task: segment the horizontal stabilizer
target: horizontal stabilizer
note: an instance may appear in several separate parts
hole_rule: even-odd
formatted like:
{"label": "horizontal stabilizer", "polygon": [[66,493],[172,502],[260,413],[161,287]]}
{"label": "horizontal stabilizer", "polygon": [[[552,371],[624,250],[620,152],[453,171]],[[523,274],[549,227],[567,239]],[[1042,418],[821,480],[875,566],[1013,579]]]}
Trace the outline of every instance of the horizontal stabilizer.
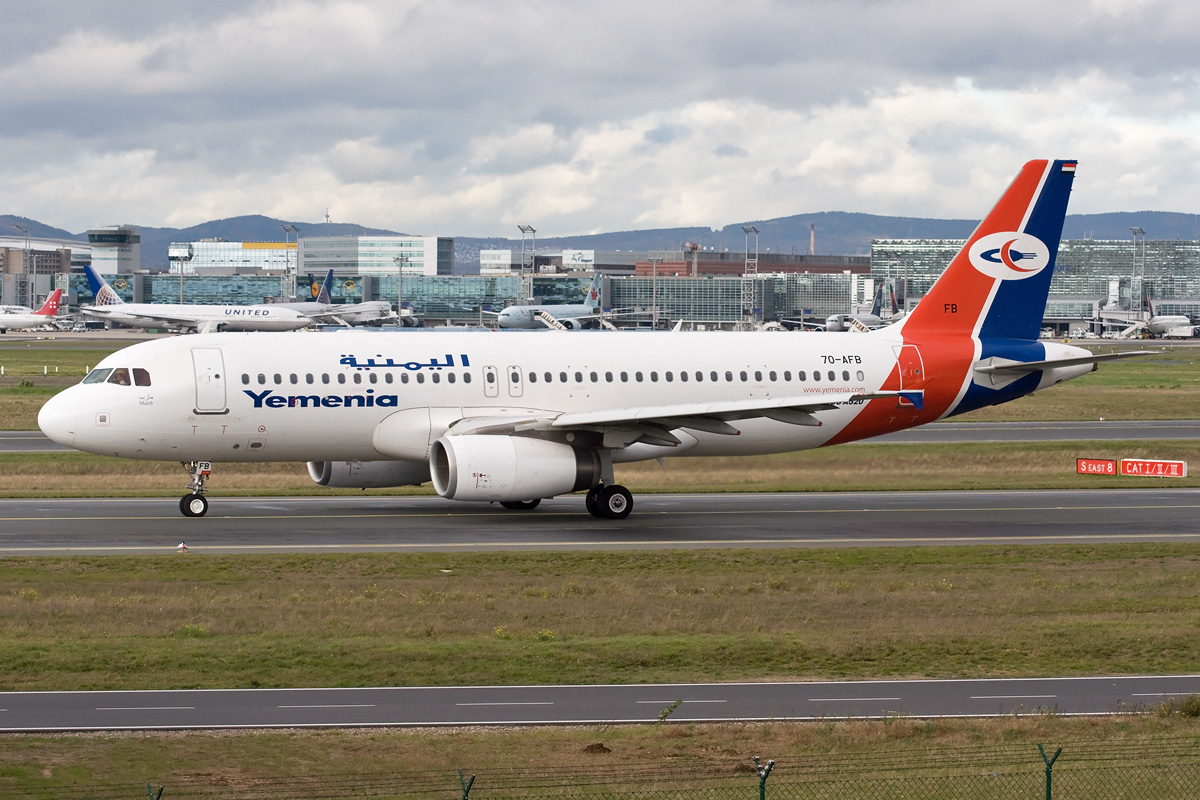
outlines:
{"label": "horizontal stabilizer", "polygon": [[1100,362],[1156,354],[1161,351],[1130,351],[1117,353],[1097,354],[1064,359],[1023,362],[1000,358],[992,358],[974,365],[974,371],[985,374],[1022,374],[1050,368],[1077,366],[1085,364],[1095,364]]}

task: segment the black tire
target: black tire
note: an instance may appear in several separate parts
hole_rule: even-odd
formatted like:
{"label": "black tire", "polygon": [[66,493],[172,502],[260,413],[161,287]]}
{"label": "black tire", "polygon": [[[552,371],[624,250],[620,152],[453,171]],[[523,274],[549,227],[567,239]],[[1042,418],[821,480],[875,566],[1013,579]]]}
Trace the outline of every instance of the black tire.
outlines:
{"label": "black tire", "polygon": [[585,498],[585,506],[588,512],[593,516],[598,518],[602,518],[600,511],[598,499],[600,491],[605,487],[595,487],[587,491]]}
{"label": "black tire", "polygon": [[604,487],[599,493],[597,500],[598,509],[602,518],[618,520],[625,519],[631,512],[633,504],[632,494],[624,487],[619,485],[610,485]]}
{"label": "black tire", "polygon": [[533,499],[524,501],[501,501],[500,505],[505,509],[514,510],[532,510],[538,507],[541,501],[540,499]]}
{"label": "black tire", "polygon": [[181,513],[185,516],[192,517],[202,517],[207,513],[208,507],[208,501],[204,495],[196,493],[192,493],[182,497],[179,505]]}

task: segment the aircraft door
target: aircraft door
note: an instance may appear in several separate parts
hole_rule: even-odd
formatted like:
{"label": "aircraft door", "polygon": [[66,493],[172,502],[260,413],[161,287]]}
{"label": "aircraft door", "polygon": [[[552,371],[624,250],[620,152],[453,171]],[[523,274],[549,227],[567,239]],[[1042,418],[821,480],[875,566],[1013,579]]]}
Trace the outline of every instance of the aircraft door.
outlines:
{"label": "aircraft door", "polygon": [[517,366],[510,366],[506,369],[508,381],[508,392],[511,397],[521,397],[523,393],[523,383],[521,369]]}
{"label": "aircraft door", "polygon": [[226,401],[226,389],[222,351],[218,348],[192,348],[192,355],[196,385],[196,401],[195,412],[199,414],[223,414],[228,412]]}
{"label": "aircraft door", "polygon": [[492,366],[486,366],[483,368],[484,376],[484,382],[485,396],[493,398],[498,397],[499,383],[499,377],[496,368]]}
{"label": "aircraft door", "polygon": [[[923,388],[927,379],[925,373],[921,356],[917,347],[913,345],[904,345],[894,348],[897,356],[897,363],[899,370],[901,390]],[[900,405],[912,406],[911,402],[901,398]]]}

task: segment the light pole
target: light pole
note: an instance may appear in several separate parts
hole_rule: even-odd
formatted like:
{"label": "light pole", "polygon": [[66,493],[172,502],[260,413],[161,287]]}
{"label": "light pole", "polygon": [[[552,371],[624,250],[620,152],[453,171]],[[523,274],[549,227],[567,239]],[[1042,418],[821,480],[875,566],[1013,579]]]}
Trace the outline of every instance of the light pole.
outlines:
{"label": "light pole", "polygon": [[25,236],[25,248],[23,253],[22,270],[22,290],[27,303],[33,307],[28,286],[29,280],[28,275],[30,256],[30,239],[31,229],[14,223],[13,228],[23,232]]}
{"label": "light pole", "polygon": [[[1139,263],[1141,268],[1142,281],[1144,282],[1145,272],[1145,238],[1146,232],[1139,226],[1131,227],[1131,232],[1133,236],[1133,272],[1130,289],[1131,299],[1131,312],[1135,308],[1141,316],[1142,308],[1142,288],[1138,282]],[[1138,284],[1138,299],[1135,306],[1134,301],[1134,286]],[[1138,243],[1141,239],[1141,250],[1139,259]]]}
{"label": "light pole", "polygon": [[[394,257],[394,261],[398,268],[397,299],[397,317],[403,325],[402,314],[402,277],[404,269],[410,259],[407,255],[402,254]],[[425,304],[423,313],[428,313],[428,304]]]}
{"label": "light pole", "polygon": [[[741,226],[746,236],[745,265],[742,283],[742,294],[743,312],[744,318],[747,312],[751,323],[755,322],[757,318],[754,307],[758,268],[759,242],[759,230],[753,226]],[[751,258],[749,248],[749,234],[755,234],[755,249],[753,258]]]}
{"label": "light pole", "polygon": [[658,330],[658,319],[659,315],[657,303],[657,267],[662,258],[651,257],[650,260],[652,268],[652,330]]}
{"label": "light pole", "polygon": [[290,253],[291,249],[290,246],[289,234],[296,234],[296,241],[298,246],[298,237],[299,229],[290,223],[280,224],[285,233],[285,278],[288,282],[288,287],[285,296],[290,297],[294,294],[296,282],[292,273]]}
{"label": "light pole", "polygon": [[532,273],[536,272],[536,230],[530,225],[517,225],[522,234],[522,246],[521,269],[523,276],[525,269],[525,235],[528,234],[532,235],[532,251],[530,271]]}

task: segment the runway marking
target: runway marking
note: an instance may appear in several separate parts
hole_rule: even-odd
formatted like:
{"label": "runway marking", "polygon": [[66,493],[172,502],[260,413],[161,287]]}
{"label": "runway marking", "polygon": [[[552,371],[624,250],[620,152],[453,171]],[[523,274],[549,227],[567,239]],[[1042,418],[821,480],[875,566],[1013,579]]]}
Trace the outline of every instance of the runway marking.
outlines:
{"label": "runway marking", "polygon": [[279,709],[321,709],[344,708],[375,708],[376,704],[315,704],[311,705],[281,705],[275,706]]}
{"label": "runway marking", "polygon": [[968,699],[976,700],[983,699],[1054,699],[1058,697],[1057,695],[1049,694],[1047,695],[992,695],[972,696]]}
{"label": "runway marking", "polygon": [[1196,694],[1196,692],[1156,692],[1154,693],[1134,693],[1130,696],[1137,697],[1155,697],[1178,696],[1186,696]]}
{"label": "runway marking", "polygon": [[157,707],[97,707],[95,711],[164,711],[187,710],[195,710],[195,706],[159,706]]}
{"label": "runway marking", "polygon": [[[684,704],[723,704],[728,702],[727,700],[717,699],[711,700],[684,700],[678,701]],[[637,704],[650,704],[654,705],[671,704],[677,700],[640,700],[634,702]]]}
{"label": "runway marking", "polygon": [[544,701],[542,702],[473,702],[455,703],[456,706],[464,707],[487,706],[545,706],[554,705],[554,702]]}
{"label": "runway marking", "polygon": [[809,702],[854,702],[877,701],[899,701],[903,699],[899,697],[855,697],[851,698],[809,698]]}

